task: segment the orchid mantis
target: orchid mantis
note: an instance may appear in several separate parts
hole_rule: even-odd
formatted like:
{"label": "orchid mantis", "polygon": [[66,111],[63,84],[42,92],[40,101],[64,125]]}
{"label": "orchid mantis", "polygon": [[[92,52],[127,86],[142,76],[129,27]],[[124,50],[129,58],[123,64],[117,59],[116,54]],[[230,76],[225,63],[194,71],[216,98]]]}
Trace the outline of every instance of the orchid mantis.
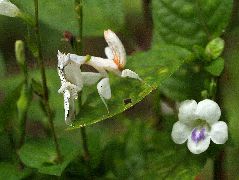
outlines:
{"label": "orchid mantis", "polygon": [[[89,86],[94,84],[98,82],[97,87],[98,92],[100,97],[109,113],[109,109],[105,100],[109,100],[111,98],[111,94],[110,81],[108,76],[108,72],[112,72],[118,76],[125,78],[127,77],[135,79],[141,80],[137,73],[129,69],[124,69],[126,62],[126,55],[124,47],[122,43],[115,33],[110,30],[105,30],[104,35],[105,39],[108,45],[105,49],[105,53],[107,58],[96,57],[92,56],[79,56],[75,54],[63,54],[58,50],[58,74],[60,78],[61,82],[61,88],[57,91],[64,94],[64,100],[65,118],[66,124],[72,124],[72,119],[74,119],[74,100],[78,98],[78,92],[80,92],[84,86]],[[82,72],[80,66],[86,64],[94,68],[99,72]]]}

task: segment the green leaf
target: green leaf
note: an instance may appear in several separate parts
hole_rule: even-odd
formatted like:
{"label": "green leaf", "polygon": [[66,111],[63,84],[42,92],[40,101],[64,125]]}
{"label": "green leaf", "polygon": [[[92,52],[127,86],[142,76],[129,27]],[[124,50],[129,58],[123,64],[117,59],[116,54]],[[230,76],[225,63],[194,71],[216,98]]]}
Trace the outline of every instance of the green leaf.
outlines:
{"label": "green leaf", "polygon": [[17,166],[12,163],[8,162],[0,162],[0,179],[16,180],[23,179],[30,175],[31,171],[27,168],[25,168],[21,170]]}
{"label": "green leaf", "polygon": [[207,66],[206,65],[205,70],[210,73],[214,76],[220,76],[224,68],[224,59],[222,58],[218,58],[214,60],[210,63],[211,64]]}
{"label": "green leaf", "polygon": [[[22,84],[23,83],[18,83],[22,80],[18,80],[20,81],[16,82],[16,86],[15,84],[11,84],[11,88],[7,89],[6,89],[2,92],[6,93],[5,96],[4,100],[1,102],[0,107],[0,117],[1,121],[0,125],[0,129],[4,127],[6,124],[11,123],[16,116],[15,117],[16,113],[17,106],[16,108],[16,103],[20,95]],[[5,80],[5,77],[4,78]]]}
{"label": "green leaf", "polygon": [[154,0],[152,6],[153,10],[154,28],[154,37],[153,44],[161,44],[163,43],[176,45],[184,47],[190,50],[192,50],[193,45],[200,45],[204,47],[208,41],[209,38],[212,39],[220,36],[224,31],[229,21],[232,9],[233,0],[196,0],[192,1],[184,0]]}
{"label": "green leaf", "polygon": [[[205,89],[204,86],[204,79],[206,78],[205,73],[197,72],[193,71],[193,70],[191,66],[187,65],[183,67],[177,72],[172,76],[164,81],[160,87],[161,92],[165,95],[171,99],[178,101],[182,101],[186,99],[191,99],[200,100],[201,96],[200,92]],[[199,68],[196,65],[195,69]]]}
{"label": "green leaf", "polygon": [[203,167],[205,165],[206,159],[205,153],[200,155],[195,156],[187,149],[186,144],[178,145],[173,143],[170,134],[173,122],[172,118],[164,119],[168,124],[163,124],[164,128],[158,131],[146,125],[146,123],[141,121],[131,121],[127,127],[127,133],[112,139],[112,142],[106,146],[104,155],[105,155],[104,159],[109,171],[111,170],[118,179],[132,178],[133,179],[194,179]]}
{"label": "green leaf", "polygon": [[[115,31],[121,29],[124,23],[123,5],[123,1],[113,0],[110,1],[106,0],[97,1],[99,0],[84,0],[83,3],[84,20],[83,21],[83,34],[86,36],[102,36],[104,30],[110,28]],[[60,32],[63,32],[67,30],[75,34],[78,34],[78,22],[76,16],[74,4],[74,0],[68,1],[70,0],[50,0],[52,1],[44,0],[40,0],[39,3],[39,15],[40,21],[48,26],[52,29],[57,30]],[[27,0],[13,0],[18,6],[20,8],[28,12],[33,15],[34,13],[34,3]]]}
{"label": "green leaf", "polygon": [[59,140],[61,149],[61,152],[63,156],[63,160],[62,162],[57,164],[55,161],[56,156],[55,147],[52,141],[53,140],[45,139],[43,140],[32,140],[28,142],[26,142],[20,150],[19,153],[21,159],[24,164],[32,168],[37,168],[40,173],[53,175],[60,176],[69,163],[78,155],[79,147],[79,146],[68,139],[61,139]]}
{"label": "green leaf", "polygon": [[[181,65],[183,61],[188,59],[191,57],[191,53],[186,50],[185,49],[173,46],[166,46],[159,48],[155,47],[155,48],[147,52],[138,53],[128,58],[128,63],[126,68],[128,68],[136,72],[143,80],[142,82],[138,80],[121,78],[113,76],[114,77],[110,77],[110,81],[112,94],[112,98],[107,102],[109,109],[110,113],[108,114],[96,90],[90,95],[85,104],[81,109],[79,118],[74,124],[72,128],[77,128],[95,123],[114,116],[122,112],[131,107],[142,100],[146,96],[160,85],[163,80],[167,78],[175,72]],[[132,103],[125,104],[124,101],[126,99],[130,99]]]}
{"label": "green leaf", "polygon": [[218,38],[213,39],[213,40],[208,43],[205,49],[205,53],[207,56],[213,58],[211,59],[215,59],[219,57],[223,51],[224,47],[224,40],[218,37]]}

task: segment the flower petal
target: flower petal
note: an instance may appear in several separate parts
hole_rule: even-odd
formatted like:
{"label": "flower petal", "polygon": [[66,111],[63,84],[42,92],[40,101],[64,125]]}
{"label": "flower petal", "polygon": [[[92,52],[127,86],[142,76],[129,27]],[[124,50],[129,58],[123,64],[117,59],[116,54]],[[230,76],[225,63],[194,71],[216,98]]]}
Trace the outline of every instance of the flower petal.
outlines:
{"label": "flower petal", "polygon": [[224,144],[228,139],[228,127],[226,123],[222,121],[219,121],[215,123],[211,126],[211,130],[210,134],[212,141],[216,144]]}
{"label": "flower petal", "polygon": [[171,136],[174,142],[178,144],[183,144],[188,138],[191,132],[191,131],[190,127],[179,121],[176,121],[178,122],[174,123],[172,131]]}
{"label": "flower petal", "polygon": [[111,48],[110,47],[106,47],[105,49],[105,53],[107,58],[113,60],[114,59],[114,55]]}
{"label": "flower petal", "polygon": [[207,121],[210,124],[212,124],[219,120],[221,115],[221,111],[220,108],[217,103],[209,99],[205,99],[205,100],[199,102],[196,110],[195,114],[199,120],[200,119]]}
{"label": "flower petal", "polygon": [[126,69],[122,71],[121,76],[121,77],[125,78],[126,77],[134,78],[135,79],[142,80],[139,76],[138,74],[133,71],[129,69]]}
{"label": "flower petal", "polygon": [[191,152],[194,154],[199,154],[207,150],[210,144],[210,137],[211,136],[207,135],[204,137],[206,138],[198,142],[194,142],[191,137],[191,135],[188,139],[187,144],[188,148],[190,151]]}
{"label": "flower petal", "polygon": [[197,102],[194,100],[186,100],[182,102],[179,107],[179,111],[178,115],[179,121],[189,124],[192,124],[195,119],[196,121],[195,112],[195,111],[197,107]]}

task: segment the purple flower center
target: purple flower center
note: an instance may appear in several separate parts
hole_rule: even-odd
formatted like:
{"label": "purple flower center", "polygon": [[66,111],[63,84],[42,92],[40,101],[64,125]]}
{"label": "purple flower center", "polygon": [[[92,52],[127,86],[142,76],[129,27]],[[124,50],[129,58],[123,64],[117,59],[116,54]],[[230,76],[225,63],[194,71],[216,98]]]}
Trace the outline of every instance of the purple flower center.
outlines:
{"label": "purple flower center", "polygon": [[200,141],[205,139],[205,133],[206,129],[204,128],[200,129],[194,128],[191,135],[192,140],[196,143],[198,143]]}

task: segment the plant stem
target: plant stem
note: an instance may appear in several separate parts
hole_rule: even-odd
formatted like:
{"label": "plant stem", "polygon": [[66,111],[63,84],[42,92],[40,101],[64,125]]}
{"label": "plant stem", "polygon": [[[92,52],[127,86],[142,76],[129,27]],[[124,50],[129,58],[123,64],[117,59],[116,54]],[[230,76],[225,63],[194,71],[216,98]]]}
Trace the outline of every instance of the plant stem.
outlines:
{"label": "plant stem", "polygon": [[214,161],[214,180],[222,180],[226,179],[224,170],[223,162],[225,157],[223,156],[225,156],[225,152],[223,151],[221,151],[218,155]]}
{"label": "plant stem", "polygon": [[[78,22],[78,26],[79,32],[77,37],[76,38],[76,43],[77,45],[75,50],[77,54],[82,54],[83,52],[83,40],[82,36],[83,32],[83,4],[82,0],[75,0],[75,9],[77,16]],[[84,158],[87,162],[88,161],[90,157],[88,147],[87,141],[86,128],[84,127],[82,127],[80,128],[81,132],[82,142],[83,144]],[[80,110],[81,102],[81,98],[78,99],[79,103],[79,112]],[[78,95],[81,97],[81,94]]]}
{"label": "plant stem", "polygon": [[87,141],[86,131],[85,127],[81,127],[81,134],[83,145],[84,154],[84,158],[87,162],[88,161],[90,157],[88,148]]}
{"label": "plant stem", "polygon": [[82,0],[75,0],[75,9],[77,16],[78,23],[78,27],[79,31],[78,36],[76,39],[77,46],[76,47],[76,52],[77,54],[81,54],[83,50],[82,33],[83,35],[83,4]]}
{"label": "plant stem", "polygon": [[56,161],[60,162],[62,158],[60,151],[59,145],[56,134],[53,121],[53,113],[50,107],[49,102],[49,98],[47,84],[45,69],[42,52],[40,36],[39,25],[38,0],[34,0],[35,10],[35,28],[34,28],[36,36],[38,52],[38,58],[37,56],[38,62],[38,66],[39,64],[41,74],[43,91],[43,99],[47,114],[51,130],[53,134],[53,137],[57,155],[57,157]]}

